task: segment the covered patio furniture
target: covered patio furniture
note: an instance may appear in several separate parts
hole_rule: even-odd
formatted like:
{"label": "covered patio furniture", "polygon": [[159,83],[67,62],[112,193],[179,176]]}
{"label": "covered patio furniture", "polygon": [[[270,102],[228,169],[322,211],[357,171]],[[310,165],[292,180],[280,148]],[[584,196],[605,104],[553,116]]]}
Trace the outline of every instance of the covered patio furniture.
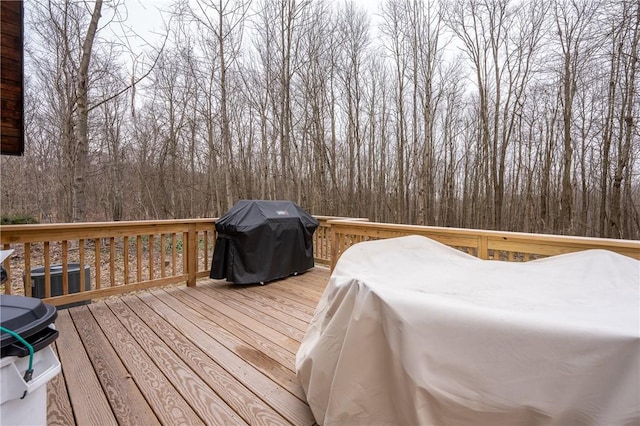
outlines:
{"label": "covered patio furniture", "polygon": [[482,260],[424,237],[413,236],[355,244],[342,254],[320,301],[296,357],[296,372],[317,422],[323,425],[561,425],[628,425],[640,423],[640,261],[605,250],[590,250],[519,263]]}

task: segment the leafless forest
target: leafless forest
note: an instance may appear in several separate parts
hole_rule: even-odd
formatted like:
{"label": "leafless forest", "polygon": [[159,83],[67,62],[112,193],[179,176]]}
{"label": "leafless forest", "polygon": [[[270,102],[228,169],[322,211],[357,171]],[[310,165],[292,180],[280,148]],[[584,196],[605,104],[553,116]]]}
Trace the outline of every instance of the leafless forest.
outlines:
{"label": "leafless forest", "polygon": [[385,0],[365,11],[359,3],[316,0],[177,0],[164,9],[165,33],[143,40],[128,16],[123,0],[25,0],[25,110],[26,154],[23,158],[2,157],[2,214],[27,213],[44,222],[202,217],[219,216],[240,198],[292,199],[314,214],[368,217],[377,221],[640,239],[640,177],[639,76],[640,4],[637,0]]}

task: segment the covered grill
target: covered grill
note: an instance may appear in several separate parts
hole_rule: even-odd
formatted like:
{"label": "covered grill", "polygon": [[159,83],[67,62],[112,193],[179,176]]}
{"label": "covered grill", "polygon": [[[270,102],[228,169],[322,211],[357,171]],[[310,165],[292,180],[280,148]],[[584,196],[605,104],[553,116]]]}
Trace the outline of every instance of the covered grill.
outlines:
{"label": "covered grill", "polygon": [[285,201],[240,200],[216,222],[216,230],[218,234],[211,267],[210,278],[223,279],[239,284],[262,283],[303,272],[314,266],[312,236],[318,225],[318,221],[294,202]]}

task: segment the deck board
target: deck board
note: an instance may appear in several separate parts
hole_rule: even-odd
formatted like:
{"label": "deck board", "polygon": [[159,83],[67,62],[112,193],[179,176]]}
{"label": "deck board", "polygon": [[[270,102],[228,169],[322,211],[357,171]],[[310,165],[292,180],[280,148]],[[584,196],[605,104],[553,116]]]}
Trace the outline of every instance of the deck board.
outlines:
{"label": "deck board", "polygon": [[[210,295],[214,298],[221,301],[228,306],[248,316],[269,327],[274,328],[290,338],[300,342],[304,336],[308,324],[268,306],[255,303],[252,299],[246,297],[241,290],[221,289],[210,287],[201,291]],[[298,346],[294,344],[296,351]]]}
{"label": "deck board", "polygon": [[[244,303],[247,306],[274,318],[279,321],[304,333],[306,330],[311,316],[307,315],[303,312],[294,308],[286,306],[283,308],[279,306],[274,306],[273,301],[262,297],[254,292],[249,293],[240,291],[230,286],[226,287],[221,286],[215,290]],[[305,320],[298,318],[302,315],[305,315]]]}
{"label": "deck board", "polygon": [[180,393],[171,385],[171,381],[166,375],[171,373],[158,367],[136,339],[128,332],[105,303],[91,304],[91,312],[101,325],[102,331],[121,358],[134,380],[153,408],[156,415],[163,423],[200,424],[205,424],[184,399]]}
{"label": "deck board", "polygon": [[[280,312],[292,319],[294,318],[300,320],[305,327],[305,330],[313,314],[307,312],[308,307],[306,305],[300,304],[285,297],[280,296],[272,291],[263,292],[263,289],[256,289],[250,293],[246,291],[243,295],[247,299],[264,306],[268,306],[269,308]],[[225,291],[225,288],[221,287],[220,290]]]}
{"label": "deck board", "polygon": [[307,323],[311,320],[315,308],[313,308],[301,303],[286,297],[286,294],[281,294],[280,290],[274,289],[275,290],[259,288],[247,295],[250,297],[271,305],[284,312]]}
{"label": "deck board", "polygon": [[292,331],[292,329],[288,324],[267,316],[245,304],[246,302],[241,303],[223,293],[219,292],[212,288],[206,289],[198,289],[202,295],[202,302],[212,301],[216,301],[218,311],[232,320],[236,321],[239,325],[251,330],[270,341],[293,354],[297,351],[301,339],[299,330]]}
{"label": "deck board", "polygon": [[[73,424],[74,420],[73,412],[69,398],[63,374],[61,373],[54,377],[48,384],[48,412],[47,416],[49,426],[63,426]],[[59,359],[56,343],[52,345],[54,350]]]}
{"label": "deck board", "polygon": [[66,386],[75,420],[79,424],[92,424],[117,425],[117,422],[106,397],[102,389],[95,371],[85,350],[79,334],[68,311],[63,311],[58,314],[55,326],[61,331],[56,342]]}
{"label": "deck board", "polygon": [[[282,365],[290,367],[293,372],[293,361],[294,353],[284,348],[279,344],[286,344],[288,338],[282,334],[276,335],[275,330],[265,327],[260,327],[258,322],[220,303],[214,298],[201,294],[195,294],[184,289],[171,294],[179,300],[200,312],[206,314],[207,318],[216,324],[218,328],[222,328],[236,337],[244,344],[250,346],[266,354]],[[295,344],[294,340],[289,338],[292,348]],[[279,340],[278,344],[271,339]]]}
{"label": "deck board", "polygon": [[210,420],[216,424],[244,424],[243,420],[239,417],[197,373],[174,352],[175,348],[173,344],[160,344],[158,335],[138,317],[121,300],[107,301],[107,305],[133,337],[141,346],[184,399],[200,418]]}
{"label": "deck board", "polygon": [[88,308],[85,307],[73,310],[72,317],[77,330],[82,337],[84,345],[100,383],[119,425],[128,424],[134,425],[144,423],[149,425],[160,424],[158,420],[115,351],[110,345]]}
{"label": "deck board", "polygon": [[214,355],[216,360],[237,380],[279,412],[284,417],[296,424],[312,424],[305,421],[310,414],[309,406],[303,401],[304,394],[298,383],[291,376],[282,378],[282,371],[288,371],[284,367],[272,360],[265,354],[260,353],[260,357],[272,362],[264,362],[260,359],[256,362],[250,362],[242,356],[245,347],[241,341],[225,330],[190,308],[186,307],[179,312],[175,310],[154,295],[147,295],[143,297],[145,303],[162,315],[181,332],[189,337],[201,349],[206,353]]}
{"label": "deck board", "polygon": [[296,302],[301,305],[305,307],[303,310],[312,316],[315,309],[316,303],[313,302],[313,296],[302,294],[299,293],[301,292],[293,287],[289,288],[283,287],[281,282],[277,282],[271,284],[270,292]]}
{"label": "deck board", "polygon": [[329,276],[328,268],[316,267],[307,273],[259,286],[234,286],[222,281],[202,280],[193,288],[178,286],[148,291],[60,311],[56,325],[61,335],[54,346],[58,350],[64,372],[48,384],[48,423],[52,425],[73,424],[280,424],[311,425],[315,423],[302,390],[295,376],[295,354]]}
{"label": "deck board", "polygon": [[184,362],[204,380],[208,380],[213,390],[247,422],[258,425],[265,424],[282,424],[287,422],[278,413],[261,400],[255,397],[252,393],[221,366],[200,349],[186,336],[157,314],[136,297],[122,299],[149,327],[155,330],[157,334],[167,345],[171,345]]}

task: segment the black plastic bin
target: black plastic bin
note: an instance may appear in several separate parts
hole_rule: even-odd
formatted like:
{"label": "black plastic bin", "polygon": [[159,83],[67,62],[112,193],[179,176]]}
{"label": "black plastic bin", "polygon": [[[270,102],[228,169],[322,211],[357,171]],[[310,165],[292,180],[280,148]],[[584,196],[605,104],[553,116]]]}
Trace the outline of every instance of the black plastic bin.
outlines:
{"label": "black plastic bin", "polygon": [[[31,293],[32,297],[43,299],[45,296],[45,267],[31,268]],[[57,264],[50,267],[51,285],[51,297],[63,295],[63,264]],[[80,263],[67,263],[68,289],[69,294],[80,292]],[[90,269],[89,265],[84,265],[85,283],[85,291],[91,290],[91,284]],[[85,301],[77,302],[58,306],[58,309],[64,309],[72,307],[91,303],[90,299]]]}
{"label": "black plastic bin", "polygon": [[[19,335],[34,347],[34,351],[38,351],[52,343],[58,337],[58,332],[49,325],[54,323],[57,316],[57,308],[51,305],[43,304],[39,299],[19,296],[0,295],[0,314],[2,327],[11,330]],[[25,357],[29,354],[28,349],[13,336],[3,331],[0,338],[0,351],[2,357],[11,356]]]}

